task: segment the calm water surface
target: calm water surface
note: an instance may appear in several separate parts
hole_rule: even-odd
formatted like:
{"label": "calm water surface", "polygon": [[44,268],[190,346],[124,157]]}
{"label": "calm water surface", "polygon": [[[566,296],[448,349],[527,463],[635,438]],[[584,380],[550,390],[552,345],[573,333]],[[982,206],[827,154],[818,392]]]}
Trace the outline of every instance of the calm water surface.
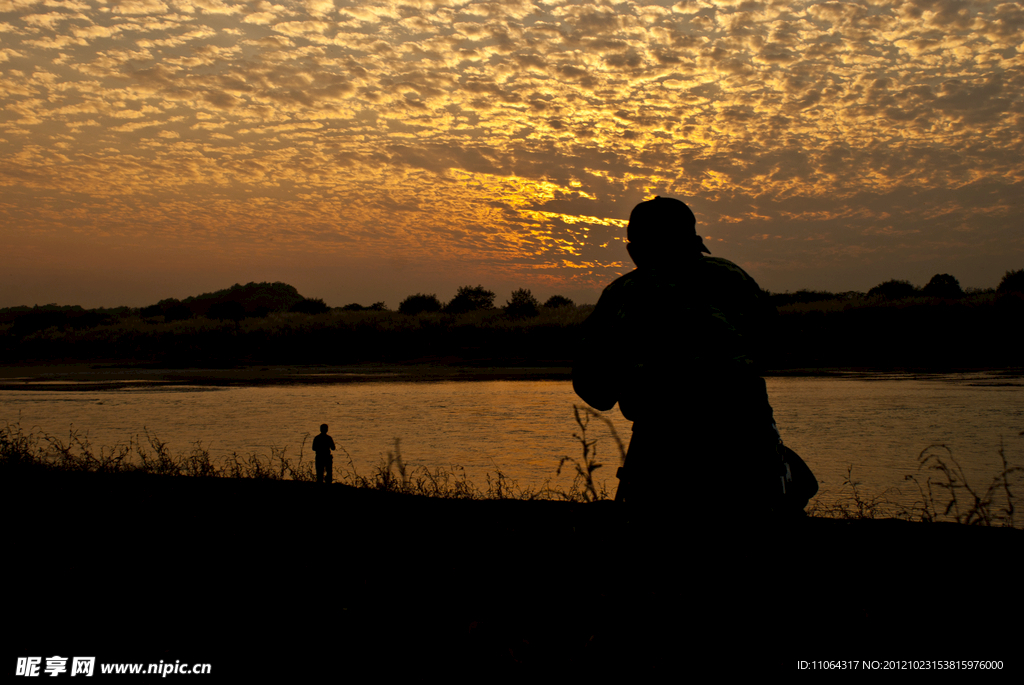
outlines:
{"label": "calm water surface", "polygon": [[[580,403],[568,381],[451,381],[406,383],[388,382],[217,388],[189,387],[62,391],[0,391],[0,420],[65,438],[74,426],[96,446],[111,446],[148,431],[168,443],[173,453],[184,452],[197,440],[216,458],[254,452],[269,456],[271,448],[284,449],[287,456],[311,458],[309,441],[324,421],[339,447],[343,447],[360,473],[367,474],[400,439],[403,458],[410,467],[461,467],[478,486],[484,486],[486,474],[499,469],[525,487],[540,488],[549,482],[565,489],[571,478],[554,478],[559,456],[581,454],[572,406]],[[810,464],[821,484],[819,499],[826,503],[849,494],[848,468],[862,493],[908,504],[920,495],[907,476],[919,476],[918,455],[932,444],[946,445],[974,484],[986,486],[1002,468],[998,453],[1001,443],[1012,464],[1024,465],[1024,381],[988,373],[910,377],[899,376],[767,378],[770,397],[784,440]],[[606,425],[593,420],[587,437],[597,438],[598,459],[607,466],[598,472],[614,493],[618,451]],[[680,396],[677,427],[681,444],[701,426],[687,424],[686,398]],[[627,443],[631,426],[616,409],[605,414]],[[681,456],[677,473],[685,488],[685,464]],[[335,471],[346,465],[340,448]]]}

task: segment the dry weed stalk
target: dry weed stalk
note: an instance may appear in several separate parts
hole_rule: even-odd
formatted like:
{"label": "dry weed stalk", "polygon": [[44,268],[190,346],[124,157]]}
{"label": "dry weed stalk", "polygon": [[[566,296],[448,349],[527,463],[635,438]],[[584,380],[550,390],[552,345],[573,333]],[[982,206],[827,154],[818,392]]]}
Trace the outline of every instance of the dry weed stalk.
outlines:
{"label": "dry weed stalk", "polygon": [[577,501],[592,502],[609,498],[606,486],[602,484],[599,492],[594,480],[594,472],[603,465],[597,461],[597,439],[587,439],[587,431],[591,417],[599,419],[607,426],[619,450],[620,462],[624,463],[626,450],[611,421],[601,413],[585,405],[581,406],[573,405],[575,420],[580,430],[572,436],[581,444],[582,454],[579,458],[565,456],[561,457],[556,471],[556,476],[560,475],[563,467],[567,464],[571,464],[577,473],[566,499]]}

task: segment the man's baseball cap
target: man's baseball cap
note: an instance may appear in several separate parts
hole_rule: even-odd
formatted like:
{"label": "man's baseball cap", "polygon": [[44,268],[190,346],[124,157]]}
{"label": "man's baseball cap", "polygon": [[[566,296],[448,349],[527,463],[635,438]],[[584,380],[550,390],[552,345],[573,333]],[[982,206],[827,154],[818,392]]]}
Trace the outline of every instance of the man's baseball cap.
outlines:
{"label": "man's baseball cap", "polygon": [[710,253],[696,232],[696,219],[689,207],[678,199],[657,196],[635,206],[631,213],[627,230],[627,239],[631,242],[650,244],[656,243],[669,245],[685,240],[687,235],[692,235],[695,242],[701,252]]}

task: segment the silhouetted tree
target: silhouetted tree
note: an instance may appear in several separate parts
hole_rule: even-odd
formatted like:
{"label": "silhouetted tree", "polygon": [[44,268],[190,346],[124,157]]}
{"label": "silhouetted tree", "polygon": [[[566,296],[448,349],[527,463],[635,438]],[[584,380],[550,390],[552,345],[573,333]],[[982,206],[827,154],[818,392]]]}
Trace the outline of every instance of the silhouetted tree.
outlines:
{"label": "silhouetted tree", "polygon": [[368,306],[364,306],[357,303],[351,303],[342,307],[341,306],[342,311],[388,311],[384,301],[378,301]]}
{"label": "silhouetted tree", "polygon": [[63,328],[74,327],[71,322],[76,318],[87,313],[79,306],[59,306],[55,304],[51,304],[43,306],[35,306],[30,310],[21,310],[13,321],[12,333],[19,338],[38,331],[43,331],[52,327]]}
{"label": "silhouetted tree", "polygon": [[174,321],[187,320],[193,317],[193,312],[185,303],[177,302],[163,310],[165,322],[170,322]]}
{"label": "silhouetted tree", "polygon": [[908,281],[892,279],[879,284],[867,292],[868,297],[879,296],[887,300],[896,300],[914,296],[918,293],[917,288]]}
{"label": "silhouetted tree", "polygon": [[949,274],[935,274],[922,290],[922,294],[928,296],[949,299],[959,298],[963,296],[963,292],[957,279]]}
{"label": "silhouetted tree", "polygon": [[836,299],[840,299],[844,296],[827,291],[821,291],[801,289],[795,292],[773,293],[765,291],[771,302],[775,307],[780,307],[792,304],[804,304],[831,300]]}
{"label": "silhouetted tree", "polygon": [[314,315],[328,312],[331,308],[320,298],[306,298],[294,304],[290,307],[289,311]]}
{"label": "silhouetted tree", "polygon": [[539,302],[528,289],[519,289],[512,292],[511,300],[508,300],[504,309],[506,314],[513,318],[527,318],[537,316],[539,312]]}
{"label": "silhouetted tree", "polygon": [[1007,338],[1019,338],[1019,322],[1024,314],[1024,269],[1020,270],[1007,271],[1002,279],[996,291],[997,307],[1003,313],[1013,332]]}
{"label": "silhouetted tree", "polygon": [[575,303],[569,298],[559,295],[553,295],[542,305],[547,308],[570,307],[575,306]]}
{"label": "silhouetted tree", "polygon": [[161,308],[158,304],[153,304],[155,305],[150,305],[141,309],[140,310],[139,314],[141,318],[150,318],[163,315],[163,312]]}
{"label": "silhouetted tree", "polygon": [[443,306],[435,294],[425,294],[417,293],[406,298],[400,303],[398,311],[403,314],[410,315],[416,315],[422,313],[430,313],[440,311]]}
{"label": "silhouetted tree", "polygon": [[456,295],[444,308],[446,312],[458,314],[479,309],[490,309],[494,307],[495,293],[485,289],[480,285],[475,287],[465,286],[459,288]]}
{"label": "silhouetted tree", "polygon": [[222,302],[217,302],[210,306],[207,312],[206,316],[211,319],[222,320],[230,320],[236,323],[245,318],[246,313],[244,307],[240,302],[234,301],[226,301]]}
{"label": "silhouetted tree", "polygon": [[148,306],[140,310],[139,315],[143,318],[149,318],[159,316],[163,316],[166,322],[182,320],[186,320],[192,317],[194,313],[191,308],[175,298],[169,298],[161,300],[156,304]]}
{"label": "silhouetted tree", "polygon": [[206,315],[211,307],[216,303],[233,301],[241,304],[246,313],[251,314],[259,312],[288,311],[292,305],[304,299],[293,286],[280,282],[271,283],[263,282],[259,283],[251,282],[245,285],[236,284],[228,289],[186,298],[183,302],[197,315]]}
{"label": "silhouetted tree", "polygon": [[997,294],[1020,293],[1024,294],[1024,269],[1007,271],[1001,280],[999,285],[996,290]]}

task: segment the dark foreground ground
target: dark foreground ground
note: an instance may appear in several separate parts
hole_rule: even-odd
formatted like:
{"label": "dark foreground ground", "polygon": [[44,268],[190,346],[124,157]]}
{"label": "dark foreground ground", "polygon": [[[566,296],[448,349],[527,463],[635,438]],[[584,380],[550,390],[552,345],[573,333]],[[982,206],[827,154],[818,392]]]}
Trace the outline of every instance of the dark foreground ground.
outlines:
{"label": "dark foreground ground", "polygon": [[213,680],[274,674],[292,682],[384,678],[409,670],[446,679],[488,679],[504,673],[580,676],[632,670],[641,675],[809,673],[824,660],[875,661],[879,670],[913,660],[999,660],[1019,674],[1023,607],[1020,578],[1024,531],[939,524],[808,519],[783,524],[746,522],[719,527],[702,512],[681,510],[678,521],[659,534],[628,520],[617,504],[505,501],[444,501],[296,482],[53,473],[4,477],[6,669],[14,669],[17,656],[96,656],[98,661],[211,663]]}

